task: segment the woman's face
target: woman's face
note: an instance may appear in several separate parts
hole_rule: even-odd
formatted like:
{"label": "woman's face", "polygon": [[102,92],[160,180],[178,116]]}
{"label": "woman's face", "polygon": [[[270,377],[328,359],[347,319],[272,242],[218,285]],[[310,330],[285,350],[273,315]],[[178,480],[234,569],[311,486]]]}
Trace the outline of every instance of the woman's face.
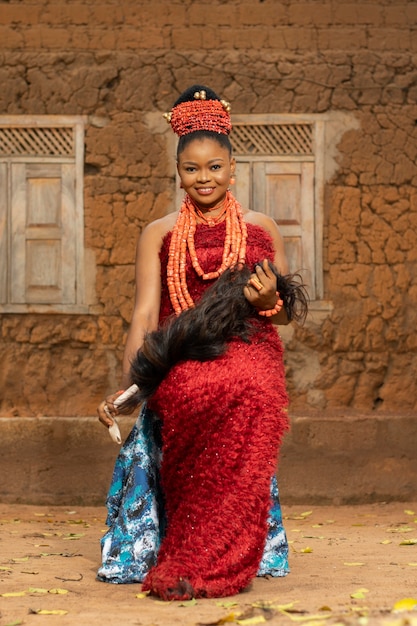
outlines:
{"label": "woman's face", "polygon": [[183,188],[200,207],[203,211],[212,208],[223,199],[230,184],[230,178],[235,169],[235,160],[231,158],[228,149],[220,145],[216,140],[209,138],[198,138],[190,142],[179,155],[177,167]]}

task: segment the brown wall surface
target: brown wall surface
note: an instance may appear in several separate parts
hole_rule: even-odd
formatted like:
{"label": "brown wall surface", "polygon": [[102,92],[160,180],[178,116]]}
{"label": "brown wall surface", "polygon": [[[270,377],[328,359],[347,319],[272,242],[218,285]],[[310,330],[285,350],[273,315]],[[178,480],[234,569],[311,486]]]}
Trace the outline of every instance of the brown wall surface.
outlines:
{"label": "brown wall surface", "polygon": [[287,340],[288,380],[293,413],[330,413],[340,410],[403,414],[412,413],[417,407],[417,243],[417,3],[412,0],[321,0],[256,0],[164,1],[12,0],[0,3],[0,115],[89,115],[85,141],[85,223],[86,271],[92,278],[89,315],[43,314],[5,314],[1,316],[0,416],[94,416],[97,403],[118,385],[123,345],[133,305],[135,240],[145,224],[172,209],[175,191],[173,155],[165,134],[154,130],[148,114],[168,111],[181,90],[196,82],[207,84],[232,103],[232,113],[306,113],[348,112],[358,121],[357,128],[345,131],[337,146],[336,171],[326,183],[324,213],[324,298],[333,304],[332,312],[292,333]]}

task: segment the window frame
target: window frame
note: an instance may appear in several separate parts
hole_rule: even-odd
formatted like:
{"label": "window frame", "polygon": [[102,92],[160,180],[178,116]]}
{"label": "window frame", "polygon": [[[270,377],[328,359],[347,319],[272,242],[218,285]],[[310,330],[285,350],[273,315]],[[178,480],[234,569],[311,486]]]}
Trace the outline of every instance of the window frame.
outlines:
{"label": "window frame", "polygon": [[[310,305],[310,310],[325,311],[331,309],[330,303],[324,300],[323,257],[324,192],[324,170],[325,130],[326,116],[318,114],[238,114],[232,116],[232,127],[241,126],[272,125],[281,126],[305,124],[313,125],[312,138],[312,155],[288,153],[254,155],[235,152],[234,154],[237,164],[242,163],[272,162],[289,163],[293,162],[304,163],[308,162],[314,164],[314,184],[313,213],[314,232],[313,236],[314,254],[314,292],[315,296]],[[233,145],[233,129],[231,139]],[[255,205],[254,210],[260,210]]]}
{"label": "window frame", "polygon": [[[30,128],[36,129],[45,128],[73,128],[73,155],[50,155],[15,153],[0,153],[0,165],[6,163],[6,194],[0,200],[0,208],[6,213],[2,228],[0,219],[0,229],[3,233],[3,251],[2,255],[6,260],[7,267],[2,274],[7,273],[6,302],[0,304],[0,313],[50,313],[83,314],[89,312],[89,307],[86,302],[85,279],[84,240],[84,139],[87,116],[23,115],[16,116],[0,115],[0,129],[7,128],[19,129]],[[74,165],[74,222],[75,288],[74,302],[70,303],[57,302],[45,303],[11,303],[12,248],[12,225],[13,221],[11,180],[12,164],[49,164],[58,163]]]}

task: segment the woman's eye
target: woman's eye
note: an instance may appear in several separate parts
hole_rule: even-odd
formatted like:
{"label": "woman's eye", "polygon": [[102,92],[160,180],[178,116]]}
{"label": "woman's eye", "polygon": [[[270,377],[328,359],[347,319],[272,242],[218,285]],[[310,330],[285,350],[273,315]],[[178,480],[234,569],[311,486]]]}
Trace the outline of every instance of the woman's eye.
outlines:
{"label": "woman's eye", "polygon": [[213,165],[212,168],[213,170],[217,170],[221,168],[221,165],[217,164]]}

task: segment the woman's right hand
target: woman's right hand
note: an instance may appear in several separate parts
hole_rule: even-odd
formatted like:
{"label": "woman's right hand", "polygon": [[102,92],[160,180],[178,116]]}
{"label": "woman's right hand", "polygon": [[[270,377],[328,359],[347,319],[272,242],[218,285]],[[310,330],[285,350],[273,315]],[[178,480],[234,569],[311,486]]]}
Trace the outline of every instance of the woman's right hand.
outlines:
{"label": "woman's right hand", "polygon": [[114,417],[120,414],[119,409],[114,405],[114,401],[124,392],[122,390],[110,395],[104,400],[100,404],[97,408],[98,417],[100,422],[109,429],[113,425],[114,421]]}

